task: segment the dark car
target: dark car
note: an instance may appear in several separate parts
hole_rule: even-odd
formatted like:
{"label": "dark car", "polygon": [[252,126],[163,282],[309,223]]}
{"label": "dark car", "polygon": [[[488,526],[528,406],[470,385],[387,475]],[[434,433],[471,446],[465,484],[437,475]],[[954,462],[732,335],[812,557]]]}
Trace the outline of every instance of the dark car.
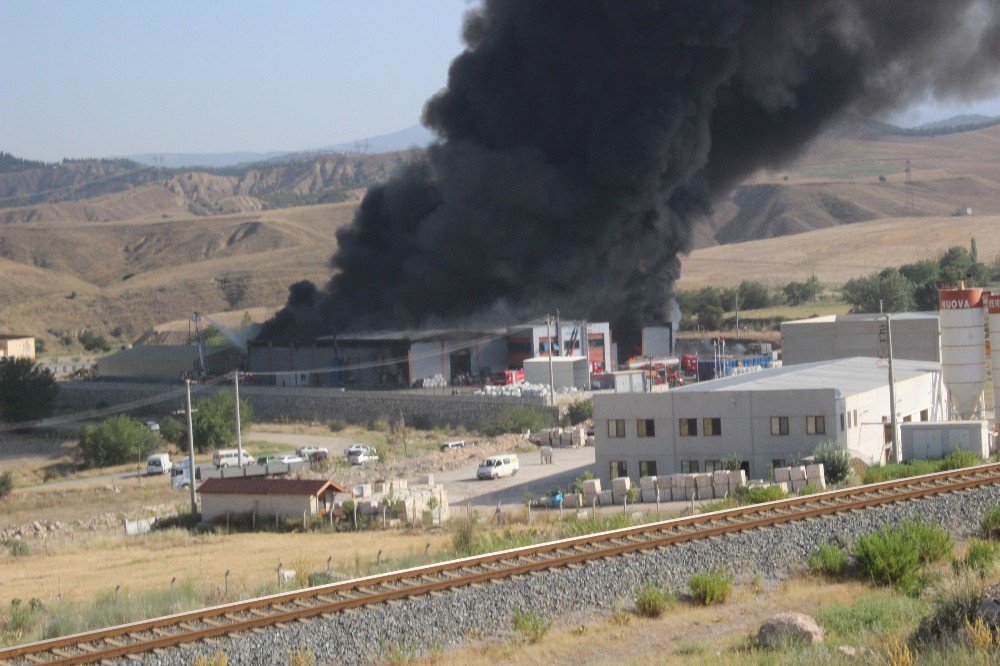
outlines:
{"label": "dark car", "polygon": [[319,450],[313,452],[309,454],[308,460],[312,463],[319,462],[323,462],[329,460],[329,453],[325,450]]}

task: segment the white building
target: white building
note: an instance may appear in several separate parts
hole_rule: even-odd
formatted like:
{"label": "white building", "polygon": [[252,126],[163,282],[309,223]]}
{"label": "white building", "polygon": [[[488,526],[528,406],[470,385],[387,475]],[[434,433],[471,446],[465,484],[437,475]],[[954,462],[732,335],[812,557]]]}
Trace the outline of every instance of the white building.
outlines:
{"label": "white building", "polygon": [[[724,461],[738,459],[752,478],[764,478],[771,466],[784,466],[813,453],[818,445],[829,441],[849,450],[852,456],[870,464],[884,462],[890,452],[891,433],[887,369],[874,358],[853,358],[781,367],[689,385],[661,393],[595,395],[594,401],[597,477],[607,484],[614,476],[628,476],[635,480],[642,476],[708,471],[721,468]],[[945,397],[939,363],[899,360],[894,362],[898,421],[938,421],[946,419]]]}
{"label": "white building", "polygon": [[[879,333],[885,316],[876,314],[849,314],[824,316],[781,323],[781,344],[783,365],[789,365],[859,356],[866,357],[888,357],[887,341]],[[909,312],[891,314],[891,328],[894,358],[941,362],[940,328],[938,312]]]}

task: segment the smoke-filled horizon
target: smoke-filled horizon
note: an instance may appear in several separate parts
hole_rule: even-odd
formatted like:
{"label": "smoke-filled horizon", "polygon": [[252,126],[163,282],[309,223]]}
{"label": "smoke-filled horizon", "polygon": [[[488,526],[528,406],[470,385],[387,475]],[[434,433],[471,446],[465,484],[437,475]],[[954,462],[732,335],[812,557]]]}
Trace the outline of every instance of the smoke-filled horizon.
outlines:
{"label": "smoke-filled horizon", "polygon": [[426,103],[423,120],[441,139],[388,183],[368,191],[351,225],[338,232],[339,249],[330,262],[336,274],[322,291],[306,281],[292,286],[287,307],[266,325],[261,338],[285,343],[348,331],[403,328],[498,316],[529,318],[559,307],[566,315],[611,321],[627,332],[669,320],[673,286],[681,271],[680,255],[691,250],[693,229],[736,184],[760,168],[775,168],[797,155],[830,122],[850,112],[867,116],[898,107],[925,95],[973,98],[996,90],[1000,60],[1000,0],[881,0],[663,1],[489,0],[467,14],[463,35],[467,48],[451,64],[447,87]]}

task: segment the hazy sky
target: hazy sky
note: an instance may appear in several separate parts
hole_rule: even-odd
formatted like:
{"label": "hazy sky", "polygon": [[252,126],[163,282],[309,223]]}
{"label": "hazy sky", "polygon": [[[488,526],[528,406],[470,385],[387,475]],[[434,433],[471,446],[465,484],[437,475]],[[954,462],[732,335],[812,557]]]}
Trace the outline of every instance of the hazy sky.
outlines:
{"label": "hazy sky", "polygon": [[[283,0],[279,2],[228,1],[0,0],[0,149],[20,156],[44,160],[157,152],[295,151],[396,131],[416,123],[425,100],[445,84],[448,64],[461,51],[460,20],[469,3],[459,0]],[[900,117],[911,124],[969,111],[1000,115],[1000,99],[983,104],[926,105]]]}

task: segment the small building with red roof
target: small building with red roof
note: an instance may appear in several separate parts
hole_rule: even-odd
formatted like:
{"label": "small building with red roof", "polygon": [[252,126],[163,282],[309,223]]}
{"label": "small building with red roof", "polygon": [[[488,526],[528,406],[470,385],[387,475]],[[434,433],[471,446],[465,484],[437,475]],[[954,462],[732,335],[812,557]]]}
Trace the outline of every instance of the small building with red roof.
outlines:
{"label": "small building with red roof", "polygon": [[247,478],[210,478],[204,481],[198,489],[201,499],[202,520],[209,522],[231,515],[252,514],[282,518],[301,517],[305,514],[310,515],[324,514],[333,508],[335,495],[339,493],[351,493],[350,489],[344,487],[329,479],[291,479],[283,478],[251,477]]}

